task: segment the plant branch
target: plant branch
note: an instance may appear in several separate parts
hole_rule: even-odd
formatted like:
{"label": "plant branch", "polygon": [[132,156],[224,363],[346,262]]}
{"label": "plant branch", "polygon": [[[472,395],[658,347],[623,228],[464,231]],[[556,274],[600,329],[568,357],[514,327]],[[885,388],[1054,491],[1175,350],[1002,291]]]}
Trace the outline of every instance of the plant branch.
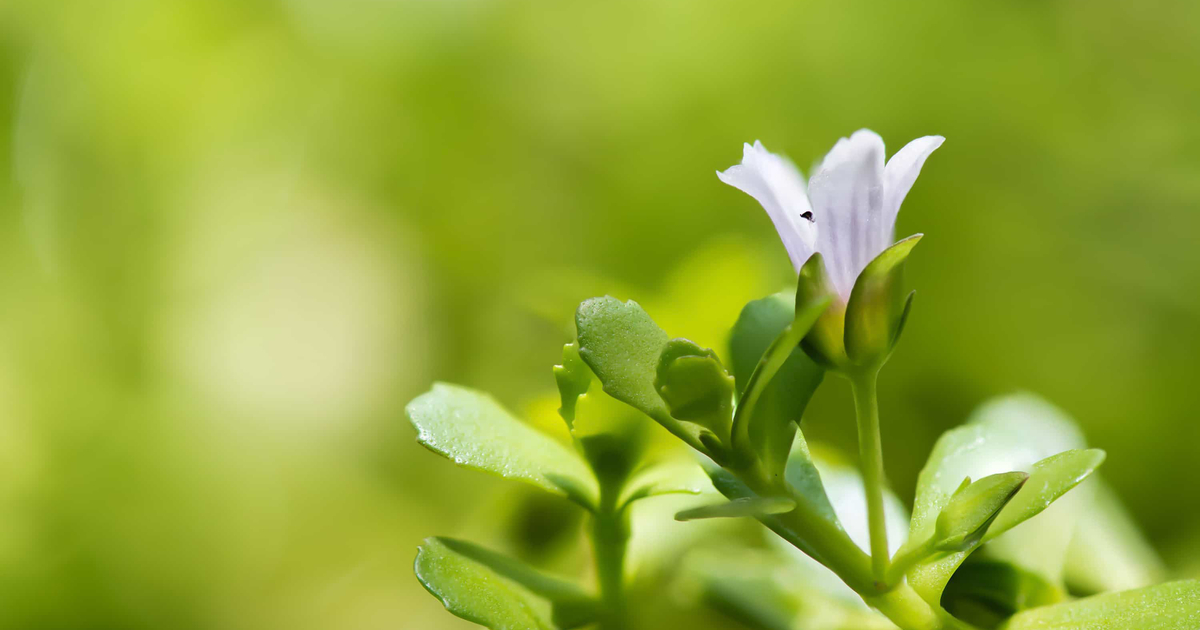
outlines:
{"label": "plant branch", "polygon": [[877,581],[885,584],[889,558],[883,491],[886,484],[882,451],[876,389],[877,370],[868,370],[850,375],[856,410],[858,434],[859,455],[867,501],[867,507],[873,575]]}

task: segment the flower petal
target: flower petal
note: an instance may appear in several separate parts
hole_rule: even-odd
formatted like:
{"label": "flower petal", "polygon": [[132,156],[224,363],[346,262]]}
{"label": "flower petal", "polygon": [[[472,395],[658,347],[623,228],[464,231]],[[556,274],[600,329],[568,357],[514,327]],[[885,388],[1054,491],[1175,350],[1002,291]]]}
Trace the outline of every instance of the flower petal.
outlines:
{"label": "flower petal", "polygon": [[895,154],[887,163],[884,172],[884,199],[885,227],[889,242],[893,239],[895,224],[901,204],[917,178],[927,157],[945,141],[943,136],[926,136],[912,141]]}
{"label": "flower petal", "polygon": [[839,141],[824,159],[810,181],[809,186],[818,236],[817,249],[825,258],[830,278],[844,301],[848,298],[858,273],[889,244],[890,234],[885,234],[883,201],[884,142],[872,131],[863,129]]}
{"label": "flower petal", "polygon": [[720,180],[754,197],[767,212],[787,250],[794,267],[798,271],[813,252],[817,237],[816,229],[811,220],[802,216],[811,211],[802,175],[796,167],[786,158],[767,151],[760,141],[756,141],[753,145],[745,144],[742,163],[717,174]]}

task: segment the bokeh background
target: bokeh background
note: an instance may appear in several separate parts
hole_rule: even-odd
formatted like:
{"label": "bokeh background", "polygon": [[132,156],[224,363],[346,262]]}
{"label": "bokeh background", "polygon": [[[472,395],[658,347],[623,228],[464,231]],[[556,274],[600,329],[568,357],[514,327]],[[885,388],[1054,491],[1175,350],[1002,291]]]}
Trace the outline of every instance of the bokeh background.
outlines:
{"label": "bokeh background", "polygon": [[[742,142],[759,139],[805,166],[857,127],[876,129],[893,151],[920,134],[946,135],[905,204],[898,230],[928,235],[907,267],[918,297],[905,339],[881,381],[886,457],[894,487],[905,499],[936,436],[990,396],[1025,389],[1045,396],[1079,419],[1092,444],[1109,451],[1105,474],[1177,576],[1200,576],[1200,420],[1195,397],[1200,368],[1200,3],[1185,0],[887,1],[550,3],[497,0],[119,0],[101,3],[10,0],[0,6],[0,628],[463,628],[414,581],[410,565],[419,540],[434,533],[467,536],[536,558],[551,555],[578,514],[514,495],[510,485],[457,469],[416,445],[403,405],[437,378],[488,390],[516,411],[544,405],[575,303],[598,293],[638,299],[669,331],[723,347],[721,334],[745,301],[786,287],[791,269],[765,215],[750,198],[719,183],[713,173],[740,160]],[[806,418],[806,435],[835,449],[854,445],[847,389],[831,379]]]}

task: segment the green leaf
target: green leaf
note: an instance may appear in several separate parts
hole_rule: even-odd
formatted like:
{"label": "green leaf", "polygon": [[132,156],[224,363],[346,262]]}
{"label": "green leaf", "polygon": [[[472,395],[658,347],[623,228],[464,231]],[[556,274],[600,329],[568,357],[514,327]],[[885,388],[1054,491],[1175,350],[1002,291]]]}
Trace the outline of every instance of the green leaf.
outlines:
{"label": "green leaf", "polygon": [[436,539],[429,539],[419,549],[414,565],[414,571],[418,579],[429,592],[440,600],[448,611],[459,617],[494,630],[553,630],[554,626],[550,620],[550,605],[513,584],[500,579],[496,573],[484,566],[452,551]]}
{"label": "green leaf", "polygon": [[941,600],[943,607],[957,618],[980,628],[994,628],[1017,612],[1028,609],[1055,604],[1065,600],[1066,595],[1064,591],[1035,574],[1005,562],[980,562],[970,561],[958,570],[947,585]]}
{"label": "green leaf", "polygon": [[602,383],[606,393],[652,416],[667,414],[665,405],[654,386],[658,362],[669,337],[635,301],[623,302],[611,297],[589,299],[582,303],[577,310],[576,319],[581,356]]}
{"label": "green leaf", "polygon": [[[781,321],[778,298],[770,298],[750,303],[744,310],[731,335],[731,352],[738,355],[735,361],[744,373],[751,356],[758,355],[745,383],[733,421],[735,447],[759,459],[768,474],[777,475],[783,471],[800,421],[807,404],[824,377],[824,370],[797,347],[830,303],[830,298],[824,297],[804,304],[797,303],[789,320],[773,331],[764,326],[778,327]],[[776,332],[773,338],[766,336],[769,332]],[[769,339],[768,346],[758,345]]]}
{"label": "green leaf", "polygon": [[792,511],[796,506],[796,502],[790,498],[782,497],[768,497],[748,496],[734,499],[726,503],[698,507],[678,512],[674,518],[679,521],[686,521],[702,519],[716,518],[755,517],[780,514]]}
{"label": "green leaf", "polygon": [[1098,468],[1105,458],[1105,452],[1098,449],[1066,451],[1036,462],[1031,468],[1027,482],[998,516],[984,540],[990,540],[1046,509],[1051,503],[1076,486]]}
{"label": "green leaf", "polygon": [[902,274],[905,261],[923,235],[917,234],[904,239],[891,246],[869,263],[856,280],[847,304],[845,320],[845,348],[850,359],[859,364],[871,363],[884,360],[890,352],[907,310],[902,289]]}
{"label": "green leaf", "polygon": [[[1066,548],[1082,506],[1071,500],[1059,513],[1038,519],[1000,538],[1001,534],[1038,513],[1089,474],[1103,457],[1099,452],[1079,451],[1054,457],[1056,453],[1084,447],[1082,435],[1066,415],[1036,397],[1024,394],[1002,398],[980,407],[967,424],[947,432],[938,441],[918,479],[910,539],[917,542],[932,537],[937,517],[963,479],[1016,470],[1030,472],[1030,479],[1002,510],[982,540],[990,542],[987,550],[998,558],[1013,561],[1026,570],[1035,570],[1053,582],[1061,582],[1061,570]],[[928,601],[936,603],[946,583],[971,549],[941,556],[913,567],[908,574],[910,584]]]}
{"label": "green leaf", "polygon": [[730,363],[739,396],[745,390],[751,375],[765,352],[774,341],[794,320],[795,312],[794,294],[780,292],[764,298],[751,301],[744,306],[730,333],[729,343],[730,349]]}
{"label": "green leaf", "polygon": [[418,432],[418,440],[423,446],[452,460],[459,465],[530,483],[549,491],[565,495],[585,506],[593,505],[598,492],[595,478],[582,459],[573,451],[514,417],[490,396],[471,389],[438,382],[431,390],[410,402],[406,408],[407,415]]}
{"label": "green leaf", "polygon": [[673,339],[664,347],[656,373],[655,384],[672,417],[700,425],[714,434],[723,443],[728,444],[733,407],[734,380],[724,368],[714,352],[685,339]]}
{"label": "green leaf", "polygon": [[574,427],[575,411],[579,397],[585,394],[589,388],[592,381],[592,374],[590,370],[580,357],[577,343],[569,343],[564,345],[561,365],[554,366],[553,370],[562,401],[559,413],[570,429]]}
{"label": "green leaf", "polygon": [[810,513],[840,530],[842,527],[807,443],[803,435],[798,433],[789,456],[785,473],[786,479],[797,495],[804,500]]}
{"label": "green leaf", "polygon": [[981,540],[1001,511],[1018,492],[1031,475],[1022,472],[1010,472],[991,475],[973,482],[967,479],[963,486],[953,495],[936,520],[934,541],[936,548],[945,551],[960,551],[974,546]]}
{"label": "green leaf", "polygon": [[538,571],[519,561],[468,542],[449,538],[429,538],[419,549],[413,568],[417,578],[452,614],[495,630],[574,628],[594,621],[598,616],[599,606],[596,600],[574,584]]}
{"label": "green leaf", "polygon": [[1003,630],[1194,630],[1200,626],[1200,581],[1184,580],[1133,590],[1102,594],[1070,602],[1028,610],[1017,614],[1002,626]]}
{"label": "green leaf", "polygon": [[672,433],[701,452],[709,452],[709,448],[700,441],[697,427],[687,426],[671,416],[666,404],[655,387],[656,372],[662,351],[668,340],[668,336],[635,301],[623,302],[611,297],[589,299],[581,304],[575,314],[581,357],[600,381],[606,393],[646,414]]}

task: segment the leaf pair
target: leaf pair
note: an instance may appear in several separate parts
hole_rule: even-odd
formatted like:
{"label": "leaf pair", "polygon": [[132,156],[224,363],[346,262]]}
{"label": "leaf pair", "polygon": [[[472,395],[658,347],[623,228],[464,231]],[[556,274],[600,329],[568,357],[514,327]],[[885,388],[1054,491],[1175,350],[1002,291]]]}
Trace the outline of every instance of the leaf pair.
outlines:
{"label": "leaf pair", "polygon": [[[1075,523],[1075,513],[1069,510],[1057,519],[1037,519],[1005,538],[1001,535],[1036,516],[1090,475],[1104,460],[1104,451],[1083,448],[1083,439],[1071,422],[1055,409],[1034,397],[1021,395],[986,404],[966,425],[947,432],[938,442],[918,480],[909,542],[899,556],[917,553],[916,547],[924,546],[928,554],[907,570],[909,583],[930,603],[939,602],[944,588],[967,555],[984,543],[1007,558],[1055,583],[1061,582],[1062,559]],[[1029,557],[1028,549],[1037,549],[1037,557]],[[1047,550],[1046,541],[1056,546]]]}

